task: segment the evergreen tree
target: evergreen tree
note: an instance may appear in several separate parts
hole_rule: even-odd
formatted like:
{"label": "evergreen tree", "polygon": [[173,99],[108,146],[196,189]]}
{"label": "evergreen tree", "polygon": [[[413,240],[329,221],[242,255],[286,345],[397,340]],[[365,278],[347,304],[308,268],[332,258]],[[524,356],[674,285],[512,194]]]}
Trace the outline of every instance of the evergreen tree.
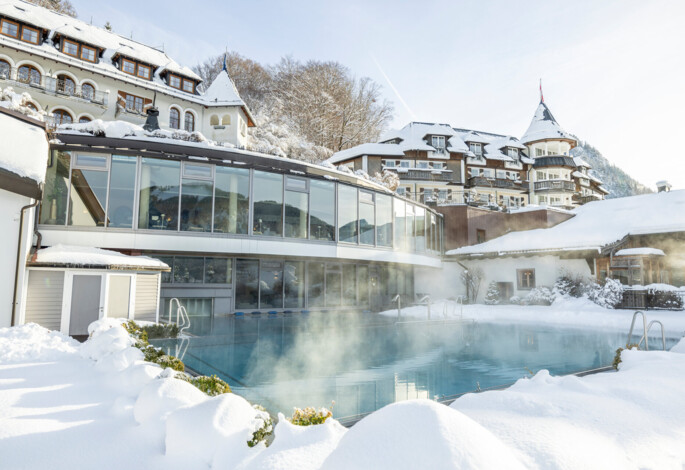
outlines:
{"label": "evergreen tree", "polygon": [[489,285],[484,300],[485,304],[492,305],[496,305],[500,303],[501,299],[501,295],[498,287],[496,282],[492,281]]}

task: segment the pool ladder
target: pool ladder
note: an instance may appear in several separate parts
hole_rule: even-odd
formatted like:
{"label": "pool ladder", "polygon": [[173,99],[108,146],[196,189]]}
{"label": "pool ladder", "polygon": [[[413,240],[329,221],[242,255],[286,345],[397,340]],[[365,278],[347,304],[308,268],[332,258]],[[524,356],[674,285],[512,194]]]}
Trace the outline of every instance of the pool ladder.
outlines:
{"label": "pool ladder", "polygon": [[176,305],[176,320],[175,322],[179,329],[179,335],[184,333],[184,331],[190,328],[191,323],[186,309],[180,302],[178,298],[173,298],[170,300],[169,311],[169,316],[168,323],[172,323],[172,316],[173,306]]}
{"label": "pool ladder", "polygon": [[664,328],[663,324],[659,320],[654,320],[648,323],[647,322],[646,315],[641,311],[636,311],[633,315],[631,324],[626,345],[626,349],[631,343],[632,337],[635,324],[638,314],[642,316],[643,330],[643,335],[637,344],[639,348],[644,340],[645,346],[645,350],[648,351],[649,349],[648,338],[648,334],[653,325],[658,324],[661,330],[662,346],[663,350],[666,350],[666,344]]}

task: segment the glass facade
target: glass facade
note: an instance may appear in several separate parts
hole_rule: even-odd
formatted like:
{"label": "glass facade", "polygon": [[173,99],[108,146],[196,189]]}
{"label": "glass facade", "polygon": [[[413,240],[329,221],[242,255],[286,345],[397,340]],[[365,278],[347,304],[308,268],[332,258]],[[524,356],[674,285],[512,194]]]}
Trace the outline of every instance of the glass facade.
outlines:
{"label": "glass facade", "polygon": [[443,219],[433,211],[391,195],[337,182],[212,164],[124,155],[53,151],[50,156],[40,213],[40,225],[76,226],[106,229],[152,230],[310,240],[333,243],[337,242],[435,255],[441,252]]}

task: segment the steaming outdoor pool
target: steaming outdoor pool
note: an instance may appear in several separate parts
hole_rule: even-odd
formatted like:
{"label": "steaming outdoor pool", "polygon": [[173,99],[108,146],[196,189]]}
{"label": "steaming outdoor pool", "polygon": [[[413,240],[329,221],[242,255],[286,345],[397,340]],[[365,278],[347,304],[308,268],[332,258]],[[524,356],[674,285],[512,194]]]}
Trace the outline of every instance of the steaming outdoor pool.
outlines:
{"label": "steaming outdoor pool", "polygon": [[626,333],[512,324],[508,325],[467,322],[411,322],[395,324],[395,320],[373,314],[312,314],[306,315],[262,315],[258,317],[217,317],[204,327],[205,335],[183,340],[155,340],[155,344],[182,358],[188,367],[204,375],[215,374],[227,381],[235,392],[275,413],[280,411],[289,416],[293,407],[328,406],[335,400],[333,412],[339,418],[371,412],[393,402],[413,398],[442,398],[478,389],[504,385],[543,369],[559,375],[611,365],[616,349],[626,343]]}

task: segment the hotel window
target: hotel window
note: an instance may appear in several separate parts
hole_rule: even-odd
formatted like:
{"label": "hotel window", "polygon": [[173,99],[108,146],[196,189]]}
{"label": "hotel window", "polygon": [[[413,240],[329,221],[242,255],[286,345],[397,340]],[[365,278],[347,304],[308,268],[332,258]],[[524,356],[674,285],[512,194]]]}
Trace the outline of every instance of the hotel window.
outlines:
{"label": "hotel window", "polygon": [[56,125],[69,124],[73,122],[73,118],[70,113],[64,110],[59,109],[53,111],[52,114]]}
{"label": "hotel window", "polygon": [[178,226],[180,167],[180,162],[147,158],[141,158],[139,200],[139,215],[138,225],[139,229],[163,230],[178,230]]}
{"label": "hotel window", "polygon": [[92,121],[91,118],[90,118],[86,116],[81,116],[78,122],[82,124],[85,123],[91,122]]}
{"label": "hotel window", "polygon": [[374,193],[369,191],[359,190],[359,223],[360,243],[366,245],[375,245],[375,197]]}
{"label": "hotel window", "polygon": [[0,22],[0,34],[14,38],[19,40],[19,24],[5,19],[1,19]]}
{"label": "hotel window", "polygon": [[377,237],[377,246],[392,247],[393,245],[393,216],[392,197],[387,195],[376,194],[376,215]]}
{"label": "hotel window", "polygon": [[70,199],[69,206],[68,225],[79,226],[101,227],[105,225],[106,217],[109,171],[109,157],[102,155],[96,155],[78,154],[72,166]]}
{"label": "hotel window", "polygon": [[426,249],[426,243],[425,230],[426,226],[425,221],[425,208],[416,205],[415,210],[415,250],[418,252],[424,252]]}
{"label": "hotel window", "polygon": [[139,64],[137,66],[137,70],[136,75],[141,78],[150,80],[151,76],[151,69],[150,67]]}
{"label": "hotel window", "polygon": [[509,148],[508,151],[508,155],[513,158],[517,159],[519,155],[518,153],[518,149],[514,148]]}
{"label": "hotel window", "polygon": [[184,122],[184,126],[185,130],[189,132],[193,132],[195,127],[195,123],[194,116],[191,112],[186,112],[185,115]]}
{"label": "hotel window", "polygon": [[88,46],[82,45],[81,48],[81,59],[91,62],[96,62],[97,56],[97,54],[96,49]]}
{"label": "hotel window", "polygon": [[28,42],[34,44],[39,44],[40,35],[39,30],[25,26],[22,26],[22,34],[21,41]]}
{"label": "hotel window", "polygon": [[477,156],[481,156],[482,154],[482,144],[480,143],[469,143],[469,147],[471,152],[475,154]]}
{"label": "hotel window", "polygon": [[335,240],[335,184],[331,182],[314,180],[310,180],[310,239],[333,241]]}
{"label": "hotel window", "polygon": [[135,75],[136,71],[136,64],[135,62],[128,59],[122,58],[122,61],[121,70],[126,73],[133,75]]}
{"label": "hotel window", "polygon": [[544,150],[540,148],[536,148],[536,157],[544,156]]}
{"label": "hotel window", "polygon": [[429,163],[426,161],[417,161],[417,168],[422,169],[429,169]]}
{"label": "hotel window", "polygon": [[281,236],[283,225],[283,175],[259,171],[253,171],[253,234],[264,236]]}
{"label": "hotel window", "polygon": [[8,79],[10,76],[11,67],[9,63],[7,61],[3,60],[0,59],[0,79]]}
{"label": "hotel window", "polygon": [[217,166],[215,172],[214,232],[236,234],[247,234],[249,223],[249,210],[250,194],[249,190],[250,180],[249,170],[240,168],[225,167]]}
{"label": "hotel window", "polygon": [[81,85],[81,97],[88,100],[93,100],[95,95],[95,91],[94,87],[90,84],[85,83]]}
{"label": "hotel window", "polygon": [[406,250],[406,202],[396,198],[394,201],[394,237],[395,241],[394,244],[396,249]]}
{"label": "hotel window", "polygon": [[542,181],[547,179],[547,177],[546,173],[539,171],[536,172],[536,177],[538,181]]}
{"label": "hotel window", "polygon": [[432,145],[435,149],[439,151],[443,151],[445,148],[445,137],[443,136],[432,136]]}
{"label": "hotel window", "polygon": [[396,166],[396,161],[394,160],[386,160],[385,159],[384,164],[387,168],[395,168]]}
{"label": "hotel window", "polygon": [[28,83],[32,85],[40,85],[42,77],[39,71],[35,67],[28,65],[22,65],[17,72],[17,79],[19,82]]}
{"label": "hotel window", "polygon": [[357,188],[339,183],[338,188],[338,239],[340,242],[353,243],[357,243],[358,239],[358,203]]}
{"label": "hotel window", "polygon": [[443,162],[433,162],[432,164],[432,168],[435,170],[442,170],[444,167]]}
{"label": "hotel window", "polygon": [[189,92],[190,93],[194,93],[194,82],[191,81],[186,79],[183,79],[183,91]]}
{"label": "hotel window", "polygon": [[179,129],[180,127],[180,112],[175,108],[171,108],[170,111],[169,124],[170,128],[175,129]]}
{"label": "hotel window", "polygon": [[137,112],[142,114],[144,105],[144,99],[140,97],[126,93],[124,93],[125,99],[126,110],[131,111]]}
{"label": "hotel window", "polygon": [[71,96],[74,95],[76,87],[75,82],[69,77],[62,74],[57,76],[57,92]]}
{"label": "hotel window", "polygon": [[184,162],[182,166],[180,225],[182,231],[203,232],[211,232],[212,216],[213,183],[214,177],[214,166],[187,162]]}
{"label": "hotel window", "polygon": [[308,226],[309,183],[308,179],[286,176],[285,204],[284,208],[285,222],[285,236],[289,238],[307,238],[308,234]]}
{"label": "hotel window", "polygon": [[520,290],[530,290],[535,288],[535,269],[518,269],[517,272],[517,288]]}
{"label": "hotel window", "polygon": [[108,227],[132,229],[133,225],[134,203],[136,189],[135,188],[137,168],[137,157],[131,156],[126,156],[112,155],[111,160],[107,222]]}
{"label": "hotel window", "polygon": [[79,47],[78,43],[65,39],[63,41],[62,52],[66,54],[74,57],[78,57],[79,55]]}
{"label": "hotel window", "polygon": [[169,78],[169,86],[179,89],[181,89],[181,78],[175,75],[170,75]]}
{"label": "hotel window", "polygon": [[409,168],[410,166],[410,161],[406,160],[402,160],[401,162],[400,160],[400,168]]}

